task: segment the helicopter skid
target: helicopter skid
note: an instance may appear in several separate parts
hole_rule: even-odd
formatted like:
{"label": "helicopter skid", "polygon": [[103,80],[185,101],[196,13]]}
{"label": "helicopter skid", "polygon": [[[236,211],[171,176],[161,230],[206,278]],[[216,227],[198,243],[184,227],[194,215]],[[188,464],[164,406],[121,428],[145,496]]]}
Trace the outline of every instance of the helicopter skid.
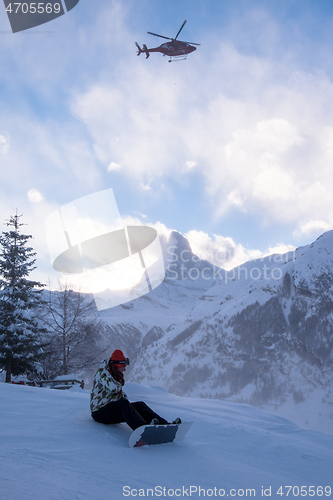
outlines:
{"label": "helicopter skid", "polygon": [[185,60],[187,59],[187,55],[183,55],[181,56],[170,56],[169,60],[168,61],[169,63],[179,61]]}

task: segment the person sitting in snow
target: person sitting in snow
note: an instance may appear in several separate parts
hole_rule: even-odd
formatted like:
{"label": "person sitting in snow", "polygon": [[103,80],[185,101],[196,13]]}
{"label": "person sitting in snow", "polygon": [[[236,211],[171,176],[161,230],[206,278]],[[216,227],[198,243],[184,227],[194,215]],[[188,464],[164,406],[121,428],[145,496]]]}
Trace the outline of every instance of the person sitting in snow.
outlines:
{"label": "person sitting in snow", "polygon": [[[92,418],[97,422],[107,424],[113,424],[126,422],[133,430],[144,425],[164,425],[169,423],[150,408],[142,401],[130,403],[123,391],[123,387],[125,382],[123,373],[129,363],[129,359],[125,357],[122,351],[117,349],[112,354],[110,358],[102,362],[100,367],[97,371],[94,378],[90,401],[90,406]],[[181,420],[178,418],[171,423],[181,423]]]}

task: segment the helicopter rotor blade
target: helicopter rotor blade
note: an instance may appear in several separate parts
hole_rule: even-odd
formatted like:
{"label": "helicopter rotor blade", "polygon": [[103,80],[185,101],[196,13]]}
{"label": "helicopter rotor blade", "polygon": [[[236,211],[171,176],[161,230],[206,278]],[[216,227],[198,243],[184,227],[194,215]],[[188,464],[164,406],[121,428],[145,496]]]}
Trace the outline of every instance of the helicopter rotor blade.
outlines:
{"label": "helicopter rotor blade", "polygon": [[200,46],[202,44],[192,42],[188,42],[182,41],[182,43],[187,43],[187,44]]}
{"label": "helicopter rotor blade", "polygon": [[175,40],[176,40],[182,30],[185,25],[187,21],[185,20],[183,23],[176,36],[174,39]]}
{"label": "helicopter rotor blade", "polygon": [[161,35],[150,32],[146,32],[149,34],[159,37],[164,38],[170,40],[172,40],[172,38],[163,36]]}

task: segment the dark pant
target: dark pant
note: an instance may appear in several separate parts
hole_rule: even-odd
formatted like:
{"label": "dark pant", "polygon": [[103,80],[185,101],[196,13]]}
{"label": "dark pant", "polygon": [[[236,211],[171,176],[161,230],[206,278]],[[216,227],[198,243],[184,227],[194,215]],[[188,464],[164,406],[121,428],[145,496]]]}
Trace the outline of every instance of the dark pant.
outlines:
{"label": "dark pant", "polygon": [[154,418],[158,419],[160,425],[167,424],[169,423],[157,414],[142,401],[130,403],[126,398],[109,403],[97,411],[92,412],[92,418],[99,423],[110,424],[114,424],[124,422],[126,422],[133,430],[143,425],[150,424],[151,420]]}

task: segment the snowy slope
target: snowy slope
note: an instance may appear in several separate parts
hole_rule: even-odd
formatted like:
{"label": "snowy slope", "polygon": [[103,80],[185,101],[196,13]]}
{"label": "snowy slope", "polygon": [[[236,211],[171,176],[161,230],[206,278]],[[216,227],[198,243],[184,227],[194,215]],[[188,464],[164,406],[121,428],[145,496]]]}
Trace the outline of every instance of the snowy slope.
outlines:
{"label": "snowy slope", "polygon": [[[300,496],[301,488],[314,498],[328,498],[332,487],[333,453],[333,436],[300,429],[289,421],[249,406],[212,400],[183,398],[169,394],[160,387],[146,387],[131,383],[125,385],[130,400],[144,400],[162,415],[169,419],[179,416],[185,420],[195,421],[186,439],[180,443],[130,449],[127,442],[130,431],[126,424],[107,426],[93,422],[89,413],[89,393],[81,390],[66,392],[0,383],[0,396],[2,403],[0,434],[0,456],[1,462],[0,483],[1,499],[12,500],[98,500],[103,498],[116,499],[136,496],[193,498],[231,496],[238,498],[251,496],[249,489],[254,489],[257,497],[262,497],[262,486],[268,494],[271,487],[270,498],[279,499],[287,496],[287,486],[294,486],[288,497]],[[277,494],[281,485],[284,496]]]}
{"label": "snowy slope", "polygon": [[[131,362],[127,370],[128,380],[138,383],[160,385],[172,393],[184,396],[224,399],[229,401],[247,403],[291,419],[302,427],[333,433],[333,231],[328,231],[311,244],[284,255],[272,255],[245,263],[227,272],[210,264],[194,255],[186,238],[174,231],[162,245],[167,268],[165,279],[161,285],[148,294],[128,303],[101,312],[100,317],[107,325],[103,334],[103,348],[107,358],[115,348],[122,349]],[[91,385],[94,372],[100,363],[98,358],[95,367],[83,374],[87,388]]]}

